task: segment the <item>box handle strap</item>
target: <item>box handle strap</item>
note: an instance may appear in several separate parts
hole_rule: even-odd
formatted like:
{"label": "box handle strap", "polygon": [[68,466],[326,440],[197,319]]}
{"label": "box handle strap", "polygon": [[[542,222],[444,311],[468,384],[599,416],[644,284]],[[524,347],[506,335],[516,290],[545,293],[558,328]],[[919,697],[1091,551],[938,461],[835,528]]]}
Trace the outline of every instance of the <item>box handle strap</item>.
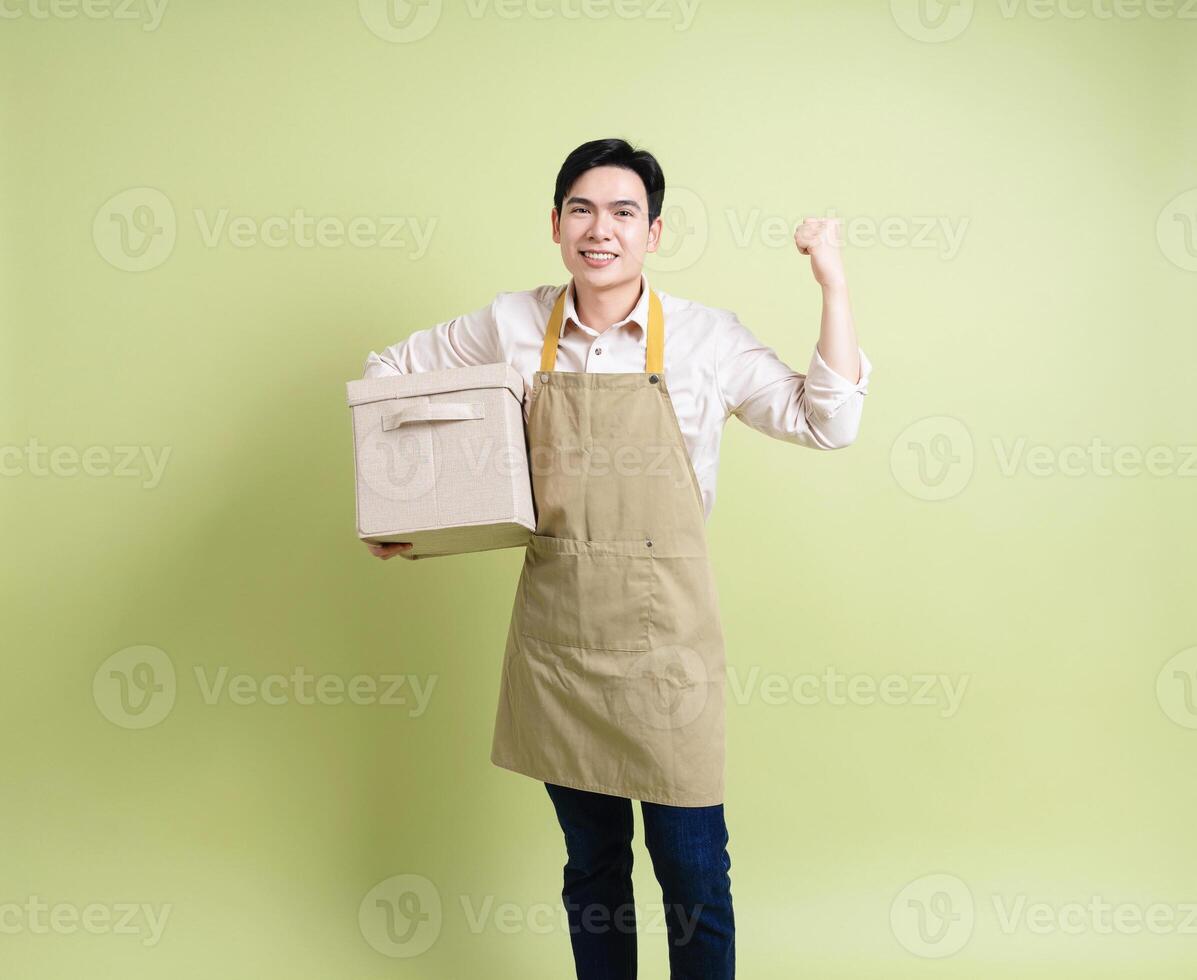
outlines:
{"label": "box handle strap", "polygon": [[485,418],[484,405],[478,402],[466,403],[444,403],[439,402],[404,407],[397,412],[382,419],[382,430],[387,431],[395,429],[407,423],[431,421],[478,419]]}

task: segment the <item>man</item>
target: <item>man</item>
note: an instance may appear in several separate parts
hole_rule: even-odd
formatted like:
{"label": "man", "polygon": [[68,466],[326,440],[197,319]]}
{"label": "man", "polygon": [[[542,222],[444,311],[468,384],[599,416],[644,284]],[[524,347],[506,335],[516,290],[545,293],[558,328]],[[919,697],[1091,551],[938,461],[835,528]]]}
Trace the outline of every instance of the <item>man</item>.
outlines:
{"label": "man", "polygon": [[[712,510],[721,431],[731,415],[776,438],[822,450],[846,447],[856,438],[871,365],[856,342],[834,220],[806,219],[794,236],[824,293],[820,334],[807,375],[797,374],[730,313],[651,289],[642,262],[660,243],[665,180],[655,158],[617,138],[586,143],[569,154],[557,177],[550,223],[571,283],[500,294],[485,308],[420,331],[366,360],[366,378],[507,361],[526,379],[525,415],[537,525],[526,550],[507,639],[491,757],[492,763],[543,781],[566,839],[563,897],[579,979],[636,976],[636,935],[631,876],[632,800],[640,800],[648,850],[663,894],[672,976],[722,979],[734,976],[734,931],[723,801],[725,660],[716,589],[707,554],[705,524]],[[367,544],[378,557],[405,556],[409,543]]]}

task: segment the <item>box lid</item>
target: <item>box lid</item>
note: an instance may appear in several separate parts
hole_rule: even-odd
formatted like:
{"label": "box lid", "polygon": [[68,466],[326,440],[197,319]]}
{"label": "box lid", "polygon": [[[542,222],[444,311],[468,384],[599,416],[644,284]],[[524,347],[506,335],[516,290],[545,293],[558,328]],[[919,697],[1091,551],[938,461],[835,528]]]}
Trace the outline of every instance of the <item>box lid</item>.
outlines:
{"label": "box lid", "polygon": [[347,381],[347,402],[351,407],[377,401],[472,389],[506,387],[519,402],[523,402],[525,388],[522,376],[507,361],[425,372],[399,374],[375,378],[366,378]]}

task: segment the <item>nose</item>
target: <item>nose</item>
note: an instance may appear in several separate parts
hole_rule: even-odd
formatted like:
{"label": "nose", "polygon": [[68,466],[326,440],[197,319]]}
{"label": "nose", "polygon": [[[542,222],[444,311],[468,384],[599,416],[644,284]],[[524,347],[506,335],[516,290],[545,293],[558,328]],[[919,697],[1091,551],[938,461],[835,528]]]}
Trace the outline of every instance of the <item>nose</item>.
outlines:
{"label": "nose", "polygon": [[610,228],[611,216],[605,212],[597,211],[589,229],[588,237],[592,240],[597,242],[606,241],[611,238]]}

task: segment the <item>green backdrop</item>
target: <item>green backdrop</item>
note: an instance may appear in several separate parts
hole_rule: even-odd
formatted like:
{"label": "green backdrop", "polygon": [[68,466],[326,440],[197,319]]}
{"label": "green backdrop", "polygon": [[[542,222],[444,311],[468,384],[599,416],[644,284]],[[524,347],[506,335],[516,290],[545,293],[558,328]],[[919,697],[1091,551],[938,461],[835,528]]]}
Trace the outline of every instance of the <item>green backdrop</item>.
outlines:
{"label": "green backdrop", "polygon": [[[1193,615],[1197,206],[1196,10],[1158,0],[1006,0],[993,4],[542,0],[403,3],[5,0],[0,25],[0,423],[5,661],[0,693],[0,972],[6,977],[562,978],[573,974],[559,898],[564,845],[542,786],[488,763],[503,641],[522,550],[415,563],[373,560],[354,536],[347,379],[359,377],[366,353],[511,291],[567,279],[548,226],[553,179],[566,153],[585,140],[620,135],[656,153],[668,178],[665,246],[647,268],[660,289],[733,311],[801,372],[818,332],[820,293],[790,236],[805,215],[841,216],[856,328],[875,369],[858,442],[842,452],[807,451],[729,422],[710,534],[728,646],[728,820],[740,972],[745,978],[1190,978],[1197,955],[1197,627]],[[636,873],[642,978],[666,977],[665,935],[637,809]]]}

